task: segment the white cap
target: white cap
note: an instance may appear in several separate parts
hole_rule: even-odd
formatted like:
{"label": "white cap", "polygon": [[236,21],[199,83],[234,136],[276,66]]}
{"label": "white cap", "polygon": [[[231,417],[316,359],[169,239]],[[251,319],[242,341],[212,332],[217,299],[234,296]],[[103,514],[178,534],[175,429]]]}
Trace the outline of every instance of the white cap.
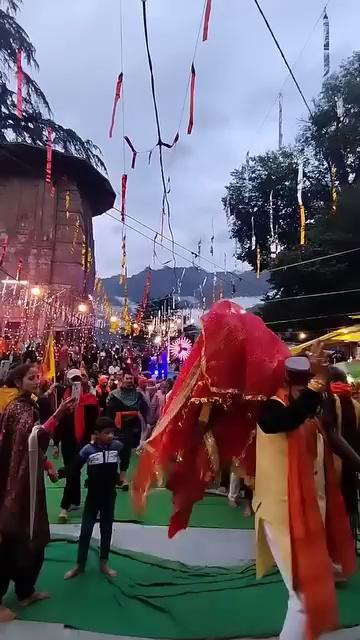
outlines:
{"label": "white cap", "polygon": [[75,377],[77,377],[81,378],[81,374],[80,370],[76,369],[72,369],[68,371],[67,374],[68,379],[70,380]]}

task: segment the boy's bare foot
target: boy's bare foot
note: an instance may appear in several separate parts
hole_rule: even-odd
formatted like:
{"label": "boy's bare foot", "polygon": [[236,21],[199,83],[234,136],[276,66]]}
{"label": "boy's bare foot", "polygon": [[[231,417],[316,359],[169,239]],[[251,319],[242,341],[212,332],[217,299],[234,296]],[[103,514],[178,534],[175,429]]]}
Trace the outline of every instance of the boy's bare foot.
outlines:
{"label": "boy's bare foot", "polygon": [[58,518],[58,522],[61,524],[66,524],[68,520],[68,513],[65,509],[61,509]]}
{"label": "boy's bare foot", "polygon": [[29,606],[34,603],[48,599],[52,596],[49,592],[37,592],[35,591],[30,597],[23,600],[19,603],[21,607],[25,607]]}
{"label": "boy's bare foot", "polygon": [[117,572],[109,567],[106,561],[101,561],[100,564],[100,570],[101,572],[109,577],[114,578],[117,576]]}
{"label": "boy's bare foot", "polygon": [[2,605],[0,605],[0,623],[7,623],[12,621],[16,618],[16,614],[10,609]]}
{"label": "boy's bare foot", "polygon": [[67,572],[64,576],[64,580],[67,580],[72,579],[84,572],[84,568],[79,565],[76,565],[74,568]]}

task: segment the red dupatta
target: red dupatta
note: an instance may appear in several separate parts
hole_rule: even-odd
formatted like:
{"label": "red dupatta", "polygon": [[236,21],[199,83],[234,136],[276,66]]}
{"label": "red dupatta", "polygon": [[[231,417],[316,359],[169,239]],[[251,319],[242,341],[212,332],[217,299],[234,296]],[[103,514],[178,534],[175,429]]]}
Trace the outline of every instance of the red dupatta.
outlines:
{"label": "red dupatta", "polygon": [[307,620],[306,640],[315,640],[323,633],[335,630],[338,626],[338,617],[332,561],[342,566],[344,577],[350,576],[356,569],[356,557],[351,530],[341,492],[337,483],[332,454],[324,436],[325,448],[324,459],[326,474],[326,536],[318,504],[314,480],[314,456],[311,451],[311,439],[316,437],[317,430],[322,431],[320,423],[316,420],[309,420],[300,428],[288,434],[288,480],[289,516],[294,586],[295,590],[303,594]]}
{"label": "red dupatta", "polygon": [[[99,406],[98,400],[96,396],[89,392],[82,392],[80,396],[79,401],[74,411],[75,438],[80,445],[85,435],[85,406]],[[67,389],[64,394],[64,400],[65,400],[71,397],[71,389]]]}

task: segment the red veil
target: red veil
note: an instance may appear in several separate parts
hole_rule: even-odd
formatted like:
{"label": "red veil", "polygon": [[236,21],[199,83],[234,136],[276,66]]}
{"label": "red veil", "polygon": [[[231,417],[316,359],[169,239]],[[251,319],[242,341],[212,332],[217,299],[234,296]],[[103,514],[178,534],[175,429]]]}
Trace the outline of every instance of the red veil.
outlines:
{"label": "red veil", "polygon": [[274,394],[284,380],[284,363],[290,352],[279,338],[268,329],[260,318],[246,312],[240,306],[228,301],[219,301],[202,319],[202,331],[179,375],[162,417],[146,445],[137,470],[133,485],[133,500],[137,509],[144,509],[148,489],[165,473],[168,479],[167,485],[173,494],[173,511],[169,528],[170,537],[187,526],[194,503],[202,498],[206,489],[212,482],[222,467],[236,464],[244,475],[254,476],[255,466],[255,435],[258,403]]}

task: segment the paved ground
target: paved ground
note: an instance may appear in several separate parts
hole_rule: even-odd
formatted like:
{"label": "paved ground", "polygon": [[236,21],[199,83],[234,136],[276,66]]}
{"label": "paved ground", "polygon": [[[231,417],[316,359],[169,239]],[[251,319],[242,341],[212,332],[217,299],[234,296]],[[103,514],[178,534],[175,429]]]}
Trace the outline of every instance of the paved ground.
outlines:
{"label": "paved ground", "polygon": [[[253,559],[255,554],[253,531],[210,529],[203,528],[199,529],[192,528],[179,534],[171,542],[167,537],[167,527],[153,527],[124,523],[115,523],[113,533],[113,547],[142,552],[164,558],[199,566],[234,566]],[[1,625],[0,630],[0,640],[137,640],[139,639],[97,634],[69,629],[64,629],[63,625],[55,624],[50,625],[30,622],[20,622],[16,621],[8,625]],[[51,529],[53,538],[59,537],[64,538],[77,539],[81,525],[53,525]],[[342,631],[322,637],[322,640],[360,640],[360,627]],[[99,535],[98,525],[94,530],[94,540],[98,541]]]}

